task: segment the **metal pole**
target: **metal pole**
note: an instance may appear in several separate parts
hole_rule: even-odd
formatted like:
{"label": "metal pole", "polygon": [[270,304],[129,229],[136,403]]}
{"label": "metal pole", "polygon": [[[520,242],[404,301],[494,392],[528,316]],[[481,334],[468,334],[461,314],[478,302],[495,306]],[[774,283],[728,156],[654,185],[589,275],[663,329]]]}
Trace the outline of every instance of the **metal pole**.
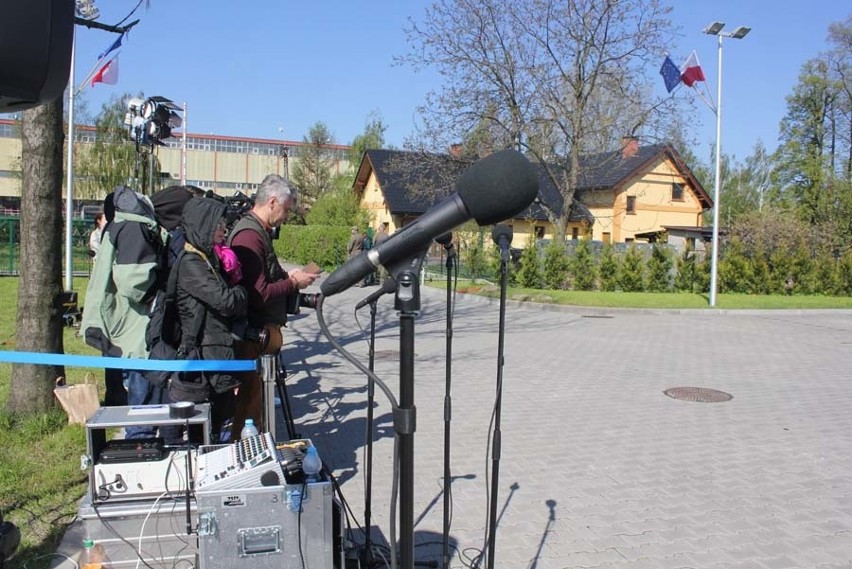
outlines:
{"label": "metal pole", "polygon": [[65,282],[64,287],[67,292],[73,290],[73,249],[72,238],[73,216],[73,193],[74,145],[75,130],[74,125],[75,61],[75,53],[76,33],[72,33],[72,49],[69,84],[69,96],[67,156],[65,210],[66,223],[65,232]]}
{"label": "metal pole", "polygon": [[186,175],[187,167],[186,169],[187,155],[187,105],[185,101],[183,104],[183,130],[181,138],[181,169],[180,182],[182,186],[186,186]]}
{"label": "metal pole", "polygon": [[711,272],[710,295],[710,306],[715,308],[716,304],[718,257],[719,251],[719,210],[721,166],[721,128],[722,106],[722,35],[718,34],[718,78],[716,112],[716,136],[715,159],[715,172],[713,217]]}

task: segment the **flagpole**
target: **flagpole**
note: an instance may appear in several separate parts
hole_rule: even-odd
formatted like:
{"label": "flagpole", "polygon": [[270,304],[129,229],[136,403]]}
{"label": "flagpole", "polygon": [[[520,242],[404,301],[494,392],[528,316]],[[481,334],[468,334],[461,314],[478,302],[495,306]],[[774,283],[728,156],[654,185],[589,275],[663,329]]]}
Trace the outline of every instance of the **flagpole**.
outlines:
{"label": "flagpole", "polygon": [[73,249],[72,238],[73,216],[74,146],[75,130],[74,121],[75,61],[76,33],[72,33],[72,41],[69,86],[68,90],[69,94],[67,161],[66,177],[65,214],[66,221],[65,234],[65,291],[73,291]]}
{"label": "flagpole", "polygon": [[182,186],[186,186],[186,178],[187,140],[187,104],[184,100],[183,105],[183,130],[181,138],[181,175],[180,182]]}

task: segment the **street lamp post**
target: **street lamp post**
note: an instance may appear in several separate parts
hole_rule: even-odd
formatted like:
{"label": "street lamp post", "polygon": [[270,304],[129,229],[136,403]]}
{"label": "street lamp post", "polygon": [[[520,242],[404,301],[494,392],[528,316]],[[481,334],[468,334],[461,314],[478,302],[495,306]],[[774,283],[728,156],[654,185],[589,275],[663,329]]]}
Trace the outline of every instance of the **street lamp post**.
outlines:
{"label": "street lamp post", "polygon": [[717,21],[707,26],[703,31],[709,35],[716,35],[718,39],[718,71],[717,100],[715,109],[716,121],[715,168],[713,215],[712,247],[710,295],[710,306],[715,308],[716,304],[719,231],[719,212],[721,165],[721,128],[722,106],[722,38],[727,37],[740,40],[748,34],[752,28],[741,26],[729,33],[721,32],[725,24]]}

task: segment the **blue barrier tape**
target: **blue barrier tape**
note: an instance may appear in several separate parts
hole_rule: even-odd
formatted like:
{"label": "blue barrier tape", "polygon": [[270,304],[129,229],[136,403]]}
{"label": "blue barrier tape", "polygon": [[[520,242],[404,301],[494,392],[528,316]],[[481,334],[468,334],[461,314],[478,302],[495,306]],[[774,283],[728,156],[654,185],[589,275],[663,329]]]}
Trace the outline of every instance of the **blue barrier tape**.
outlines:
{"label": "blue barrier tape", "polygon": [[257,369],[256,360],[154,360],[135,358],[121,358],[28,352],[0,351],[0,362],[24,364],[122,369],[146,371],[163,371],[186,372],[211,371],[231,372],[244,371],[253,371]]}

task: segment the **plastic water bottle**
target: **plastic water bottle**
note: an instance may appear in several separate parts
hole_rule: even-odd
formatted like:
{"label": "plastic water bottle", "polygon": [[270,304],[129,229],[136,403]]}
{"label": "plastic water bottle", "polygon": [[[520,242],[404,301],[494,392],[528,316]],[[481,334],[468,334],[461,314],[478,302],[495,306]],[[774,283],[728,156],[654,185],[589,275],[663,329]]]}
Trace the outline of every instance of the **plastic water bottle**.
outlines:
{"label": "plastic water bottle", "polygon": [[241,431],[240,439],[247,439],[251,437],[259,435],[259,431],[255,425],[253,419],[247,418]]}
{"label": "plastic water bottle", "polygon": [[307,452],[302,461],[302,469],[307,482],[317,482],[319,479],[319,474],[322,467],[322,463],[315,446],[311,446],[307,448]]}
{"label": "plastic water bottle", "polygon": [[101,543],[96,544],[92,539],[85,539],[83,542],[83,550],[80,565],[81,569],[102,569],[108,567],[105,551]]}

